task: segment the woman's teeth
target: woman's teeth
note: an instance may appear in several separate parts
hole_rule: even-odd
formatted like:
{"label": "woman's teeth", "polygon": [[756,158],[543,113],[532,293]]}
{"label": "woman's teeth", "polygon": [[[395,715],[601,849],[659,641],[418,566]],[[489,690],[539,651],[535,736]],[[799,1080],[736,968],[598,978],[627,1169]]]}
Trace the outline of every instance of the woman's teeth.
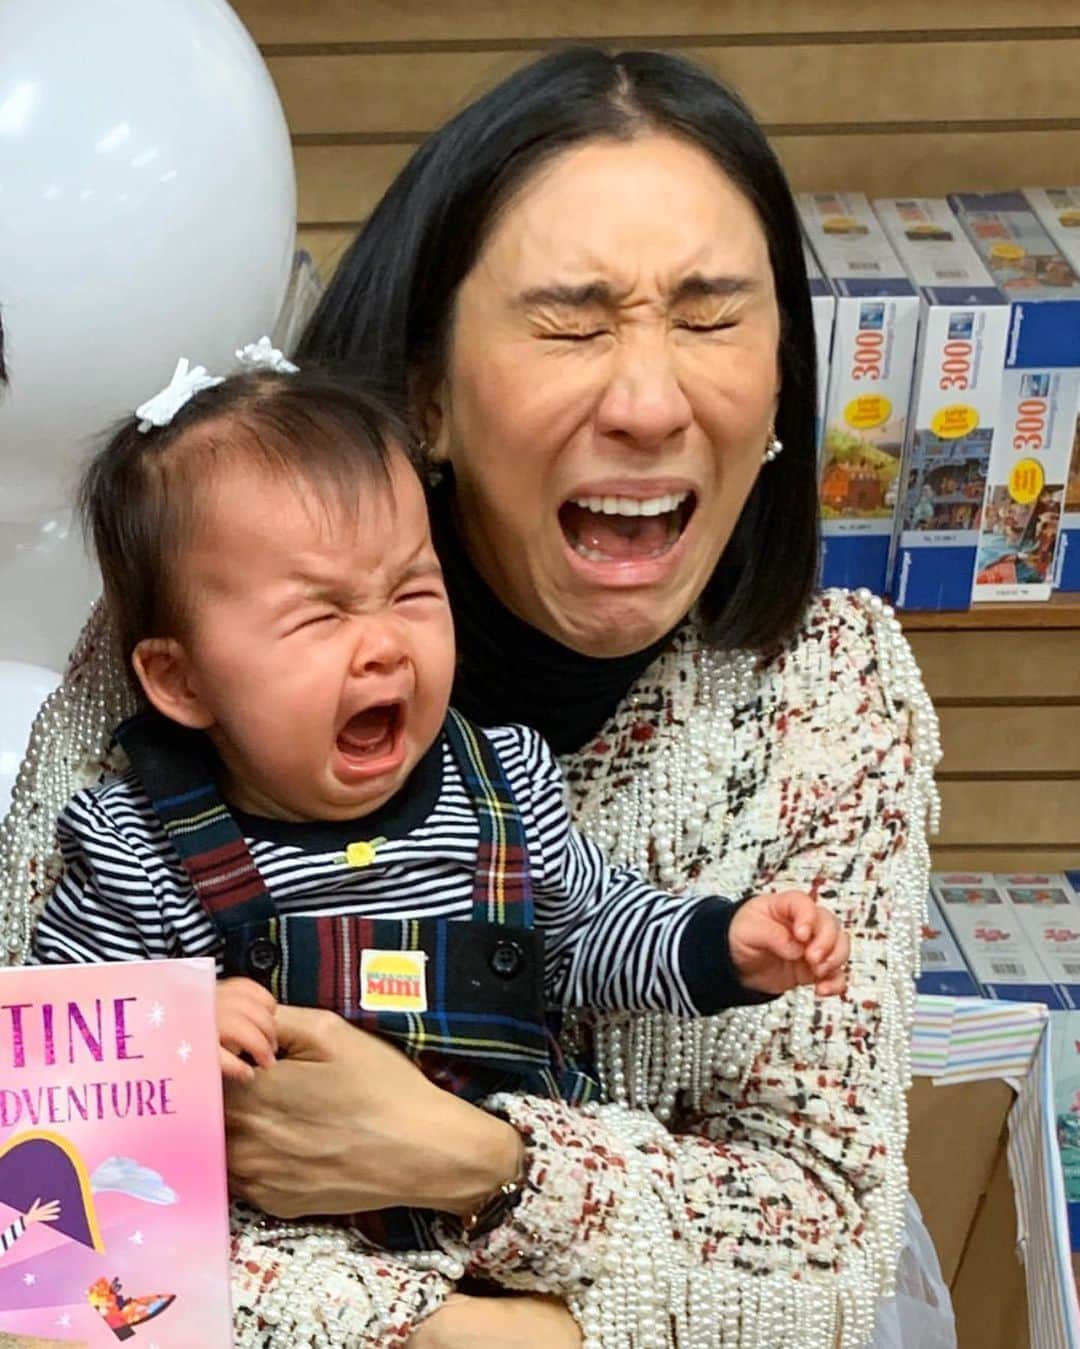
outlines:
{"label": "woman's teeth", "polygon": [[680,507],[690,495],[688,491],[645,499],[613,496],[573,498],[573,504],[596,514],[630,516],[654,516],[674,511]]}
{"label": "woman's teeth", "polygon": [[684,491],[645,498],[621,496],[584,496],[567,501],[558,514],[566,540],[578,555],[593,562],[645,560],[661,556],[668,551],[679,538],[693,509],[692,492]]}

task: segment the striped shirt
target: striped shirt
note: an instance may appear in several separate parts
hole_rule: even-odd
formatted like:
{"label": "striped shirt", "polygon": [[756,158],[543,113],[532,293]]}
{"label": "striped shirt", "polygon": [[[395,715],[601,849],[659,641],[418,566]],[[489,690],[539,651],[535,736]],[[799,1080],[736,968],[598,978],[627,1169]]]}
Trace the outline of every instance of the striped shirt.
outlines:
{"label": "striped shirt", "polygon": [[[537,926],[545,933],[545,991],[552,1006],[706,1014],[756,997],[740,987],[731,964],[727,936],[734,907],[725,899],[671,895],[653,887],[634,872],[609,866],[598,848],[571,824],[562,773],[547,743],[523,726],[487,730],[523,814]],[[366,917],[471,919],[479,825],[473,804],[444,737],[440,736],[395,798],[370,816],[350,822],[284,822],[233,812],[264,882],[282,915],[315,913]],[[32,958],[40,964],[213,956],[222,970],[223,940],[199,901],[139,781],[129,772],[77,793],[65,808],[57,828],[65,868],[36,926]],[[374,858],[364,866],[351,865],[345,850],[354,842],[374,842]]]}

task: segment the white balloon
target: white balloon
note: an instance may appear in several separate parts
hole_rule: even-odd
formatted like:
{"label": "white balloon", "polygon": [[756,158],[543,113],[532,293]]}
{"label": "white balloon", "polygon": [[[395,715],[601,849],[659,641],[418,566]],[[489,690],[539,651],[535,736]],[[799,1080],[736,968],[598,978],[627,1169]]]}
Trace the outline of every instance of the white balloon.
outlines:
{"label": "white balloon", "polygon": [[0,660],[0,818],[6,813],[18,770],[26,750],[32,723],[41,705],[60,683],[60,676],[56,672],[33,664]]}
{"label": "white balloon", "polygon": [[62,669],[101,588],[99,570],[86,554],[80,529],[69,511],[61,511],[42,522],[0,524],[0,658]]}
{"label": "white balloon", "polygon": [[256,46],[224,0],[0,0],[0,294],[11,388],[0,402],[0,520],[39,520],[66,501],[89,439],[166,385],[179,355],[223,373],[234,365],[233,350],[273,329],[288,284],[295,240],[295,183],[288,131],[277,94]]}

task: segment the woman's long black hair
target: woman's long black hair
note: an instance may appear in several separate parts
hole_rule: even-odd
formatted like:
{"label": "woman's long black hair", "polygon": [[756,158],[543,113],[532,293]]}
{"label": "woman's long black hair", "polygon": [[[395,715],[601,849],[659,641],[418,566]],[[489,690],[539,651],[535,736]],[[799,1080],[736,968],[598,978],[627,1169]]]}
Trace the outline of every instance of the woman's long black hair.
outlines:
{"label": "woman's long black hair", "polygon": [[724,647],[772,648],[788,636],[799,622],[816,581],[818,536],[814,334],[798,216],[783,172],[760,127],[737,96],[692,62],[666,52],[632,51],[613,55],[598,48],[579,47],[553,52],[506,78],[427,139],[396,178],[344,256],[300,343],[299,358],[346,366],[405,407],[416,374],[441,370],[458,287],[472,267],[499,210],[544,162],[571,146],[598,139],[630,139],[649,130],[674,134],[703,148],[753,205],[767,240],[781,319],[780,357],[781,389],[775,428],[785,448],[779,460],[763,469],[701,600],[712,638]]}

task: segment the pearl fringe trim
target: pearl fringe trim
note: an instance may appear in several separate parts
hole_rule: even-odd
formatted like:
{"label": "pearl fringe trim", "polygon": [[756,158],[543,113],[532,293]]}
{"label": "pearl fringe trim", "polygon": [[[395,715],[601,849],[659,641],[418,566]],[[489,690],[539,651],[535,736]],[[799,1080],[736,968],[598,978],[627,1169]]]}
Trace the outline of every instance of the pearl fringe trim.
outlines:
{"label": "pearl fringe trim", "polygon": [[33,722],[27,753],[19,769],[9,810],[0,825],[0,964],[22,965],[28,957],[33,919],[53,887],[62,867],[56,840],[56,821],[72,794],[97,780],[108,763],[108,742],[117,725],[136,709],[136,700],[118,656],[100,601],[91,613],[69,661],[62,684],[46,700]]}
{"label": "pearl fringe trim", "polygon": [[[887,1153],[883,1184],[860,1197],[866,1224],[860,1252],[845,1251],[846,1268],[838,1275],[797,1279],[784,1272],[750,1277],[719,1265],[691,1268],[670,1258],[680,1219],[654,1187],[646,1160],[635,1150],[653,1136],[663,1147],[664,1127],[644,1116],[592,1106],[627,1144],[628,1174],[609,1248],[614,1262],[609,1274],[570,1302],[589,1349],[859,1349],[872,1335],[878,1298],[893,1291],[908,1189],[904,1160],[914,995],[911,971],[917,971],[930,867],[928,832],[938,829],[940,806],[933,775],[941,752],[937,719],[899,622],[884,602],[862,590],[857,597],[869,611],[884,692],[894,712],[909,709],[912,763],[900,805],[909,824],[906,846],[892,855],[883,883],[893,897],[886,949],[891,981],[883,991],[877,1056],[880,1079],[903,1085],[880,1102]],[[609,1099],[669,1121],[679,1092],[693,1111],[718,1077],[742,1085],[769,1038],[790,1015],[792,1043],[812,1056],[813,990],[801,990],[778,1003],[690,1021],[664,1014],[608,1015],[591,1020],[602,1085]],[[709,776],[688,774],[661,762],[636,775],[614,808],[614,821],[593,809],[583,823],[616,862],[641,861],[648,853],[638,820],[652,820],[651,839],[661,862],[679,853],[687,821],[697,828],[701,800],[709,800],[711,829],[718,829],[716,804],[725,791],[729,762],[715,747],[732,744],[732,716],[746,671],[723,655],[705,652],[698,666],[706,672],[691,700],[696,707],[675,710],[691,736],[706,740]],[[647,809],[665,795],[676,798],[667,814]],[[677,789],[687,783],[694,798],[682,809]],[[667,744],[656,751],[658,760],[672,750]]]}

